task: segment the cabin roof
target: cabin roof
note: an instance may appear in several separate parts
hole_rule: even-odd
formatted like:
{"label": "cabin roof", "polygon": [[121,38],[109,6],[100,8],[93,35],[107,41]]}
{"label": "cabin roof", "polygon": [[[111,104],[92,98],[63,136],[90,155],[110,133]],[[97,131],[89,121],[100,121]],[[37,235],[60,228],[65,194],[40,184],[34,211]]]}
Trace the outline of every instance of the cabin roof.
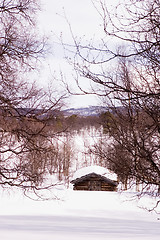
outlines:
{"label": "cabin roof", "polygon": [[90,180],[91,178],[98,177],[99,179],[100,180],[101,180],[114,186],[117,186],[118,185],[117,182],[106,177],[99,174],[97,174],[93,172],[91,173],[90,173],[79,178],[77,178],[71,181],[72,184],[77,184],[87,180]]}
{"label": "cabin roof", "polygon": [[103,167],[95,165],[90,166],[81,168],[74,173],[72,180],[76,180],[74,179],[80,178],[89,174],[93,173],[106,177],[108,179],[115,181],[117,181],[117,175],[111,171]]}

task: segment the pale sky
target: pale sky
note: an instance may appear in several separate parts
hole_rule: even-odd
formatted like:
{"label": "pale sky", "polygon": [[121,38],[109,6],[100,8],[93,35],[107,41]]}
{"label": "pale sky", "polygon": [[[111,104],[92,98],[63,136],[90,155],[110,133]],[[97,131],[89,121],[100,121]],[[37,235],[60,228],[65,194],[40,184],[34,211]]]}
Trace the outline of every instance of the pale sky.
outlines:
{"label": "pale sky", "polygon": [[[48,81],[48,79],[51,79],[51,75],[56,74],[57,78],[61,69],[65,75],[69,84],[71,81],[72,89],[74,85],[72,74],[74,74],[70,66],[65,62],[63,54],[63,50],[61,46],[55,43],[56,40],[58,43],[58,38],[62,32],[64,42],[71,44],[72,40],[67,22],[64,16],[65,15],[70,23],[74,34],[74,36],[83,37],[89,40],[94,36],[94,40],[98,39],[103,37],[102,27],[100,26],[101,22],[100,18],[91,0],[41,0],[43,10],[40,15],[39,22],[40,20],[40,26],[41,31],[46,33],[46,35],[49,35],[51,40],[51,46],[52,53],[45,61],[46,67],[44,72],[44,68],[41,76],[43,83]],[[82,106],[95,105],[99,104],[99,100],[92,96],[85,96],[81,97],[71,97],[71,107],[78,107]],[[112,2],[111,0],[106,3]]]}

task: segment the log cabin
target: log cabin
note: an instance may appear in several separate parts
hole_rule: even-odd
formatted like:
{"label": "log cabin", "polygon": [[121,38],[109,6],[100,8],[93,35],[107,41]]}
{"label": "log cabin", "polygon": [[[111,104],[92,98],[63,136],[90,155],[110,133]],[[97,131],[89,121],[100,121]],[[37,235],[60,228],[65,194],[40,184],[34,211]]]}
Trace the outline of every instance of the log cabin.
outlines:
{"label": "log cabin", "polygon": [[80,177],[73,180],[71,182],[73,185],[73,190],[78,190],[95,191],[117,191],[118,182],[114,180],[112,180],[106,177],[96,173],[92,172],[93,173],[90,173]]}

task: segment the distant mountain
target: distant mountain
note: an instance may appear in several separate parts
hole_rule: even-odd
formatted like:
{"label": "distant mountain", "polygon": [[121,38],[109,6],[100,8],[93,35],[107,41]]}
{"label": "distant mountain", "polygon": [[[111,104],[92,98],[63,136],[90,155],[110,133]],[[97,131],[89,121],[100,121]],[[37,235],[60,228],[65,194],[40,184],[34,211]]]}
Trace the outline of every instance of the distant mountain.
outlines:
{"label": "distant mountain", "polygon": [[113,114],[116,114],[118,112],[125,113],[126,111],[125,107],[121,106],[113,107],[95,106],[88,106],[90,107],[72,108],[66,109],[61,112],[65,115],[63,116],[68,116],[75,115],[87,117],[88,116],[96,116],[102,113],[103,112],[109,111],[110,112]]}
{"label": "distant mountain", "polygon": [[[13,115],[18,117],[22,116],[29,117],[35,117],[39,119],[55,118],[56,117],[62,115],[67,116],[76,115],[85,117],[90,116],[97,116],[101,114],[103,112],[109,111],[114,114],[116,114],[117,111],[124,112],[125,112],[125,108],[123,107],[116,107],[116,108],[100,106],[88,106],[90,107],[72,108],[66,109],[62,111],[54,109],[49,110],[45,109],[24,108],[19,108],[12,110],[12,112],[11,116],[13,116]],[[5,110],[0,110],[0,114],[5,114],[3,113],[7,111]],[[7,110],[8,115],[10,111],[11,110]]]}
{"label": "distant mountain", "polygon": [[63,114],[66,116],[70,116],[74,114],[80,116],[94,116],[99,115],[99,114],[108,110],[108,107],[96,106],[88,106],[90,107],[80,108],[72,108],[64,110],[63,109]]}

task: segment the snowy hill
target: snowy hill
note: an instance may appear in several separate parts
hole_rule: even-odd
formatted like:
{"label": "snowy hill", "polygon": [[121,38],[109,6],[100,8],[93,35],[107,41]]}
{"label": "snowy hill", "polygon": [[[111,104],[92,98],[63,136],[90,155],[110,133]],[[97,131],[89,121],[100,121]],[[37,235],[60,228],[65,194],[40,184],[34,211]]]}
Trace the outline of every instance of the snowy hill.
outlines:
{"label": "snowy hill", "polygon": [[80,116],[85,116],[83,117],[92,116],[96,116],[103,112],[109,111],[114,114],[116,109],[117,112],[117,110],[123,112],[125,112],[125,108],[123,107],[117,106],[119,107],[114,108],[110,107],[109,109],[109,107],[99,106],[88,106],[90,107],[75,108],[71,108],[63,110],[63,114],[66,116],[70,116],[74,114]]}
{"label": "snowy hill", "polygon": [[102,112],[104,112],[108,110],[108,108],[107,107],[97,106],[88,106],[90,107],[82,108],[73,108],[67,109],[63,111],[64,115],[69,116],[74,114],[80,116],[95,116],[101,113]]}

